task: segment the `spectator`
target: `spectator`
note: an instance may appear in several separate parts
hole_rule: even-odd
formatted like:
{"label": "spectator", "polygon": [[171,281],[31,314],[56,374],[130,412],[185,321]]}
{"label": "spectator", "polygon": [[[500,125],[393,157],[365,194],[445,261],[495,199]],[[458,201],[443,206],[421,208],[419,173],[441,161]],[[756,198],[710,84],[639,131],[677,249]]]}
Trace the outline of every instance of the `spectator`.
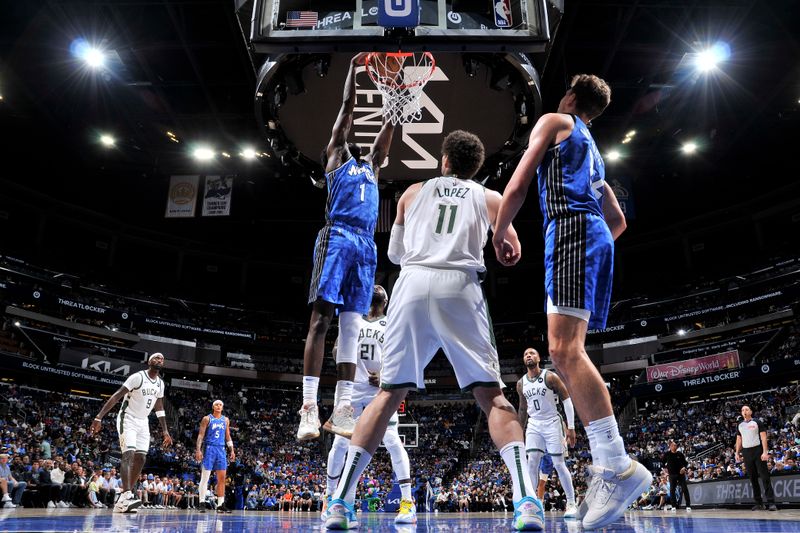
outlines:
{"label": "spectator", "polygon": [[27,483],[23,481],[19,481],[12,475],[11,470],[8,464],[9,457],[9,453],[0,453],[0,489],[2,489],[3,494],[2,498],[3,508],[13,508],[19,506]]}

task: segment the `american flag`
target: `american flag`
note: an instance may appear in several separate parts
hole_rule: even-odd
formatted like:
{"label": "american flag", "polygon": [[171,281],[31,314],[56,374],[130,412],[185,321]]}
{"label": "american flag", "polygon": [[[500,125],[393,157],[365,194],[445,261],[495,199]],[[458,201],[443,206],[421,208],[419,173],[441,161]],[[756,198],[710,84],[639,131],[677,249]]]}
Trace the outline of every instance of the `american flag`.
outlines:
{"label": "american flag", "polygon": [[288,11],[286,19],[286,27],[316,27],[318,20],[318,12],[312,11]]}

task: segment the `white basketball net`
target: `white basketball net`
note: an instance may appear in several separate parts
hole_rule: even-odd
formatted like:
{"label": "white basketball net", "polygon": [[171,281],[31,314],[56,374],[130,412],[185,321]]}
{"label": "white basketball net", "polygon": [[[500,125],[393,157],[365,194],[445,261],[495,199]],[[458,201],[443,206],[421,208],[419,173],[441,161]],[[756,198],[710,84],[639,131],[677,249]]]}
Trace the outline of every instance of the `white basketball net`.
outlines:
{"label": "white basketball net", "polygon": [[421,119],[420,97],[425,86],[435,71],[435,60],[430,52],[416,53],[390,53],[384,54],[372,53],[367,56],[365,63],[368,74],[383,97],[383,113],[386,119],[394,125],[408,123]]}

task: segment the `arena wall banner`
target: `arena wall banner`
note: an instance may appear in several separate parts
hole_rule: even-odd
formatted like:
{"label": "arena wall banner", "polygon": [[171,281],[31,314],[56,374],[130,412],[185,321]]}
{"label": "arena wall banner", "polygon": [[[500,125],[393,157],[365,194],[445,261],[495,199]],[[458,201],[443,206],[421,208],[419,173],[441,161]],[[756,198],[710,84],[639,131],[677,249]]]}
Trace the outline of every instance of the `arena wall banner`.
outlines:
{"label": "arena wall banner", "polygon": [[117,387],[124,383],[124,378],[114,375],[57,365],[51,365],[38,362],[27,358],[10,355],[0,352],[0,361],[4,370],[21,371],[42,376],[49,376],[59,379],[66,379],[73,382],[77,381],[88,382],[93,384]]}
{"label": "arena wall banner", "polygon": [[740,367],[739,355],[737,350],[711,355],[704,357],[679,361],[646,367],[647,382],[663,381],[676,379],[680,379],[685,377],[716,372],[727,369],[734,369]]}
{"label": "arena wall banner", "polygon": [[[20,326],[20,330],[27,336],[36,349],[49,359],[60,361],[62,357],[66,357],[63,362],[77,366],[84,367],[83,358],[92,358],[91,365],[100,360],[111,361],[115,369],[132,362],[139,363],[145,360],[145,352],[137,350],[97,342],[65,335],[60,335],[47,330],[43,330],[27,326]],[[109,356],[115,356],[126,360],[113,359]]]}
{"label": "arena wall banner", "polygon": [[209,382],[203,382],[193,381],[176,378],[171,378],[171,386],[181,388],[196,390],[209,391]]}
{"label": "arena wall banner", "polygon": [[656,353],[651,356],[653,364],[660,364],[664,362],[680,360],[689,357],[703,356],[741,348],[744,349],[749,346],[761,344],[766,342],[775,335],[777,329],[770,329],[770,330],[753,333],[737,337],[716,343],[671,350]]}
{"label": "arena wall banner", "polygon": [[219,336],[251,340],[255,340],[255,333],[251,331],[217,328],[180,322],[162,318],[139,315],[134,315],[134,322],[152,327],[157,330],[170,330],[200,334],[220,335]]}
{"label": "arena wall banner", "polygon": [[205,177],[205,190],[203,198],[202,211],[202,216],[228,216],[230,212],[232,194],[233,176],[221,176],[216,175]]}
{"label": "arena wall banner", "polygon": [[741,387],[745,382],[754,380],[767,379],[774,385],[779,384],[791,379],[795,379],[800,372],[800,357],[775,361],[767,363],[714,373],[688,377],[669,381],[635,384],[631,389],[632,395],[637,397],[658,395],[684,391],[693,391],[713,386],[726,385],[732,387]]}
{"label": "arena wall banner", "polygon": [[170,181],[165,216],[167,218],[194,217],[198,190],[199,175],[172,175]]}
{"label": "arena wall banner", "polygon": [[[754,500],[750,481],[746,478],[699,482],[688,484],[690,498],[692,506],[706,506],[744,504],[751,505]],[[771,480],[775,496],[776,503],[800,503],[800,474],[793,474],[789,475],[771,475]]]}

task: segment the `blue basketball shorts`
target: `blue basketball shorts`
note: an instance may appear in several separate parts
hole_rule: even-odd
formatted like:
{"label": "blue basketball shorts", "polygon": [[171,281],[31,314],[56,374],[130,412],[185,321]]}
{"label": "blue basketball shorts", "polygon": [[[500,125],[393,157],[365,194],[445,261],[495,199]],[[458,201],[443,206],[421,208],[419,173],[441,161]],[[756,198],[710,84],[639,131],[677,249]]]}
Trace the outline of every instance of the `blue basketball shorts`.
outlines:
{"label": "blue basketball shorts", "polygon": [[371,232],[343,224],[335,222],[324,226],[317,236],[314,253],[314,264],[308,302],[312,303],[320,299],[334,304],[340,312],[356,312],[363,315],[368,313],[372,298],[377,258],[377,249]]}
{"label": "blue basketball shorts", "polygon": [[207,445],[205,451],[202,464],[202,468],[210,471],[227,470],[227,459],[225,446],[215,445]]}
{"label": "blue basketball shorts", "polygon": [[588,323],[589,329],[600,329],[605,328],[611,297],[613,274],[614,242],[605,220],[601,217],[590,213],[575,213],[569,216],[553,219],[545,230],[545,284],[546,296],[550,301],[551,307],[584,310],[590,311]]}

